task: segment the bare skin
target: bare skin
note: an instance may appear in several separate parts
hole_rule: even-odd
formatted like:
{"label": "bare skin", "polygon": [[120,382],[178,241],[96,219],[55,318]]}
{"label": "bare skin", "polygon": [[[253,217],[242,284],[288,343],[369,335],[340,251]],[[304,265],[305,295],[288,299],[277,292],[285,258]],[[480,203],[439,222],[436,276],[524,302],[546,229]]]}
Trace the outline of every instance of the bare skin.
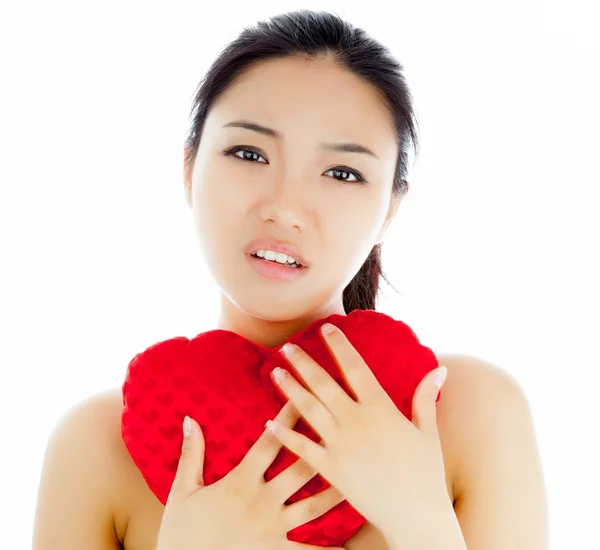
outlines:
{"label": "bare skin", "polygon": [[[502,548],[501,543],[493,543],[490,533],[510,525],[515,541],[521,541],[510,548],[543,549],[546,530],[545,495],[531,422],[524,399],[513,379],[499,369],[472,357],[439,355],[438,362],[448,367],[448,376],[438,408],[438,421],[446,471],[446,487],[470,550]],[[164,507],[148,488],[125,448],[120,435],[121,394],[119,389],[88,399],[67,414],[57,428],[50,443],[43,470],[36,516],[34,550],[86,548],[90,550],[154,550]],[[388,545],[382,535],[367,524],[344,546],[350,550],[388,550]],[[482,437],[482,422],[497,426],[497,444],[518,445],[519,465],[506,464],[490,444],[491,438]],[[483,472],[477,466],[486,456],[496,463],[497,477]],[[499,410],[510,405],[514,418],[503,428]],[[505,530],[495,536],[507,538]],[[59,520],[70,516],[70,523]]]}
{"label": "bare skin", "polygon": [[[218,328],[231,330],[265,346],[276,347],[316,319],[343,312],[342,292],[374,245],[382,240],[401,202],[391,194],[397,149],[387,110],[369,86],[328,59],[313,61],[291,58],[258,65],[226,91],[209,114],[195,164],[184,167],[184,189],[195,223],[202,252],[221,291],[221,312]],[[527,401],[516,381],[498,368],[474,357],[438,355],[438,364],[448,366],[448,377],[436,410],[446,470],[446,488],[470,550],[547,550],[547,518],[545,493],[534,430]],[[121,394],[116,390],[85,401],[62,419],[49,443],[40,485],[34,535],[34,550],[115,550],[154,550],[163,507],[147,487],[120,439]],[[305,276],[293,283],[267,282],[250,268],[243,249],[256,238],[272,238],[295,244],[310,264]],[[388,546],[379,533],[368,524],[344,546],[350,550],[385,550]],[[248,120],[276,130],[277,136],[224,125],[237,120]],[[375,155],[324,148],[321,143],[357,143],[371,150]],[[338,179],[340,165],[360,172],[368,180],[366,184]],[[233,146],[251,146],[254,157],[223,154]]]}

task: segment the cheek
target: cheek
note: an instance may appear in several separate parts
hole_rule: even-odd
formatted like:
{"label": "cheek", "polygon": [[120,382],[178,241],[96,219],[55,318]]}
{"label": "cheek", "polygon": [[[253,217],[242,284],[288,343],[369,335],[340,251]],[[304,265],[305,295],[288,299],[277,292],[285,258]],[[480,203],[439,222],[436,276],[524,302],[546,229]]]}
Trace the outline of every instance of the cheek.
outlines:
{"label": "cheek", "polygon": [[324,217],[324,236],[327,240],[327,244],[323,248],[331,259],[330,265],[338,277],[340,269],[348,273],[351,279],[360,268],[371,251],[387,212],[387,206],[376,196],[365,197],[364,194],[359,201],[348,201],[348,205],[338,200],[336,209],[329,209]]}
{"label": "cheek", "polygon": [[327,208],[322,217],[327,226],[327,234],[333,237],[344,249],[351,250],[356,248],[360,249],[364,246],[369,246],[376,235],[379,225],[382,221],[386,210],[379,196],[366,194],[351,197],[351,201],[338,197],[335,203],[335,208]]}
{"label": "cheek", "polygon": [[193,191],[193,215],[198,239],[205,254],[212,260],[217,255],[220,244],[227,239],[235,226],[232,220],[236,215],[234,207],[228,194],[223,192],[222,183],[216,171],[207,164],[196,169]]}
{"label": "cheek", "polygon": [[205,165],[198,171],[194,189],[194,198],[197,221],[209,229],[223,225],[229,225],[231,218],[239,216],[241,205],[243,198],[239,191],[234,189],[226,171],[219,167],[219,163],[214,161]]}

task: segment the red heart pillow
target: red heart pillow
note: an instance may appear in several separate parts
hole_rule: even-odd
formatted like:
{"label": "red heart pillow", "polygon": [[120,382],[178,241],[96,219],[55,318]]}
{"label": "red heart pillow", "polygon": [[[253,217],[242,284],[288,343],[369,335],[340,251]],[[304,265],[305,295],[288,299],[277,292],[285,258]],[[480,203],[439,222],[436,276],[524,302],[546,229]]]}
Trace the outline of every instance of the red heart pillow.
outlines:
{"label": "red heart pillow", "polygon": [[[173,482],[181,451],[183,417],[188,415],[200,423],[206,443],[204,477],[207,486],[223,477],[238,464],[263,432],[265,422],[275,417],[287,400],[273,382],[270,373],[277,365],[295,374],[276,348],[264,348],[230,331],[212,330],[192,338],[178,337],[155,344],[133,358],[129,365],[123,388],[122,435],[125,445],[151,490],[164,505]],[[372,310],[355,310],[346,316],[335,314],[315,322],[289,339],[298,345],[319,364],[351,395],[350,391],[322,340],[319,329],[322,324],[329,322],[339,327],[369,366],[384,389],[407,419],[411,420],[413,395],[422,378],[439,364],[431,349],[422,345],[408,325]],[[288,532],[288,540],[318,545],[341,546],[367,521],[345,500],[320,517]],[[318,474],[285,502],[291,504],[331,486]],[[298,458],[284,447],[264,475],[268,482]],[[316,441],[320,439],[302,418],[294,429]]]}

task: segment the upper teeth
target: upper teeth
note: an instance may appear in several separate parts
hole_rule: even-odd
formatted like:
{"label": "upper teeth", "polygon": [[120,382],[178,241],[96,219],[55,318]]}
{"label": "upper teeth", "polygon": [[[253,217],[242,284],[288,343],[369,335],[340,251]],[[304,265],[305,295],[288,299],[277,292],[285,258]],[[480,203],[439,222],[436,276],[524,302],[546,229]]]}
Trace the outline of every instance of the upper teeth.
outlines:
{"label": "upper teeth", "polygon": [[288,263],[292,264],[296,262],[296,259],[286,254],[276,252],[269,250],[260,249],[254,253],[255,255],[262,258],[284,264]]}

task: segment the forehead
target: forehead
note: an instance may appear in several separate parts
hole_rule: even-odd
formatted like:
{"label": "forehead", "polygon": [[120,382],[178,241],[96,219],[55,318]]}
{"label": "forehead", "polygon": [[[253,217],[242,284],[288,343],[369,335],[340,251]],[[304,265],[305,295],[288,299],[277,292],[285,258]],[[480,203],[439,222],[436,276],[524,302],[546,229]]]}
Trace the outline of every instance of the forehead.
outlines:
{"label": "forehead", "polygon": [[301,127],[304,131],[319,133],[321,137],[325,131],[330,138],[363,141],[367,140],[383,154],[390,146],[395,150],[395,136],[390,113],[377,92],[372,86],[331,59],[307,59],[298,57],[262,61],[247,71],[229,87],[216,103],[211,111],[211,118],[216,118],[221,125],[237,118],[247,118],[279,130],[285,135]]}

